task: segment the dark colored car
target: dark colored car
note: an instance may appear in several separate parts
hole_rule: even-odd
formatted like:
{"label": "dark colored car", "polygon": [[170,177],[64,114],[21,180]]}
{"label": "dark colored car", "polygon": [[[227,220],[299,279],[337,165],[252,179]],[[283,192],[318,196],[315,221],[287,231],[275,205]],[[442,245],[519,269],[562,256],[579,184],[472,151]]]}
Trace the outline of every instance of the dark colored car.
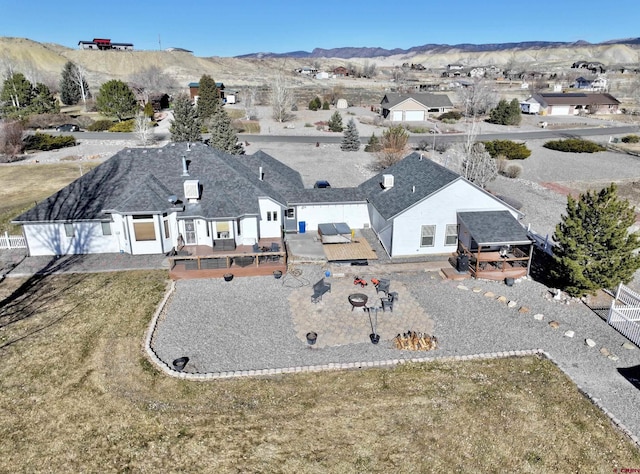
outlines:
{"label": "dark colored car", "polygon": [[56,126],[56,131],[63,132],[76,132],[80,131],[80,127],[74,124],[64,124],[57,127]]}
{"label": "dark colored car", "polygon": [[314,185],[314,188],[330,188],[331,186],[329,182],[325,180],[318,180],[320,181],[316,181]]}

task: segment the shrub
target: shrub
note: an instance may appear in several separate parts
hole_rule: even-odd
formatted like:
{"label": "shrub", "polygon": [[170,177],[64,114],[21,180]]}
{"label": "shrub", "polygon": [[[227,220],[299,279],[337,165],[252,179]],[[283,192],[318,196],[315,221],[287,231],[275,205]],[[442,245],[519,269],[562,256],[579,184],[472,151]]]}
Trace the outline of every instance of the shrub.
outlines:
{"label": "shrub", "polygon": [[563,152],[584,153],[591,153],[605,151],[606,148],[596,143],[579,138],[569,138],[571,139],[557,140],[553,140],[545,143],[543,146],[549,149]]}
{"label": "shrub", "polygon": [[26,150],[34,150],[45,151],[58,149],[77,145],[74,137],[65,135],[57,136],[53,136],[48,134],[36,133],[36,134],[27,136],[24,141]]}
{"label": "shrub", "polygon": [[640,136],[634,135],[628,135],[624,137],[620,140],[624,143],[636,143],[640,142]]}
{"label": "shrub", "polygon": [[110,132],[121,132],[128,133],[133,132],[135,125],[135,120],[126,120],[113,124],[109,129]]}
{"label": "shrub", "polygon": [[463,115],[459,112],[455,111],[450,111],[442,114],[438,117],[438,120],[445,121],[453,121],[448,123],[453,123],[461,119]]}
{"label": "shrub", "polygon": [[322,103],[320,98],[318,97],[316,97],[310,101],[308,105],[309,110],[317,111],[318,110],[322,107]]}
{"label": "shrub", "polygon": [[113,121],[105,119],[101,120],[99,120],[94,122],[87,127],[86,127],[88,131],[95,131],[93,132],[104,131],[109,130],[114,123]]}
{"label": "shrub", "polygon": [[485,150],[494,158],[501,156],[509,160],[527,159],[531,154],[531,150],[528,149],[524,143],[517,143],[510,140],[495,140],[491,141],[483,142],[485,146]]}
{"label": "shrub", "polygon": [[322,110],[330,110],[330,105],[328,101],[326,99],[322,104]]}
{"label": "shrub", "polygon": [[521,165],[515,163],[511,163],[507,165],[502,173],[505,176],[511,178],[518,178],[520,175],[523,169]]}
{"label": "shrub", "polygon": [[409,132],[417,134],[422,134],[431,132],[430,131],[430,129],[423,127],[415,127],[407,126],[406,128]]}
{"label": "shrub", "polygon": [[304,127],[313,127],[313,126],[312,124],[307,122],[308,123],[305,123]]}

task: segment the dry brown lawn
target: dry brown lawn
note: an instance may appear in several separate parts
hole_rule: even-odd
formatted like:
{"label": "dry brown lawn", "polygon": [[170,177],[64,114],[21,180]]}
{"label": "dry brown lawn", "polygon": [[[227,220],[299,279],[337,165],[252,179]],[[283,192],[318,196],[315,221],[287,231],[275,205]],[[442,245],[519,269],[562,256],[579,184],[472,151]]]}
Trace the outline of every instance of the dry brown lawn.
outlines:
{"label": "dry brown lawn", "polygon": [[7,230],[14,233],[19,233],[21,229],[11,227],[10,220],[31,207],[38,201],[47,197],[61,189],[79,177],[81,172],[85,173],[99,164],[98,162],[65,162],[56,164],[0,165],[0,196],[0,231]]}
{"label": "dry brown lawn", "polygon": [[300,374],[269,378],[200,382],[178,380],[164,376],[144,356],[142,340],[151,316],[166,288],[166,272],[150,271],[42,277],[34,280],[5,279],[0,285],[0,472],[335,472],[612,472],[614,468],[640,466],[640,452],[576,388],[552,363],[535,357],[467,362],[438,362],[387,369]]}

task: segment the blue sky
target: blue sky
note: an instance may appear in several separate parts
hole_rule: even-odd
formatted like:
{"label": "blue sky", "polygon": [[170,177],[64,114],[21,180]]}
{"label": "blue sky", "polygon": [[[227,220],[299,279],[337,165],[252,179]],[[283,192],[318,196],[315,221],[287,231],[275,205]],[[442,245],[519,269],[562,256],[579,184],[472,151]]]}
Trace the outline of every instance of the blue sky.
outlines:
{"label": "blue sky", "polygon": [[131,42],[137,50],[154,50],[175,47],[190,49],[198,56],[232,56],[255,52],[284,52],[349,46],[362,47],[407,48],[429,43],[444,44],[472,43],[476,44],[530,41],[572,41],[583,40],[594,42],[640,36],[640,7],[637,0],[618,0],[603,3],[595,0],[539,0],[535,1],[469,0],[448,1],[418,0],[339,0],[293,1],[289,0],[199,1],[182,2],[165,0],[109,0],[100,2],[89,0],[0,0],[0,36],[24,37],[41,42],[52,42],[76,49],[79,39],[108,38],[115,42]]}

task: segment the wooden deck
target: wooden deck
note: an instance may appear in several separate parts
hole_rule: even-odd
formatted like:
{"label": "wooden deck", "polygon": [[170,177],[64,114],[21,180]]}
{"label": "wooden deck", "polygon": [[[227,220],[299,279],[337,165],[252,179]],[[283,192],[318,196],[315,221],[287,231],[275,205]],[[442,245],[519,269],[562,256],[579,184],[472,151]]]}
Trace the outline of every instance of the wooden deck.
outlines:
{"label": "wooden deck", "polygon": [[328,261],[370,260],[377,260],[378,258],[376,253],[364,238],[360,237],[348,243],[341,243],[323,244],[323,250]]}

